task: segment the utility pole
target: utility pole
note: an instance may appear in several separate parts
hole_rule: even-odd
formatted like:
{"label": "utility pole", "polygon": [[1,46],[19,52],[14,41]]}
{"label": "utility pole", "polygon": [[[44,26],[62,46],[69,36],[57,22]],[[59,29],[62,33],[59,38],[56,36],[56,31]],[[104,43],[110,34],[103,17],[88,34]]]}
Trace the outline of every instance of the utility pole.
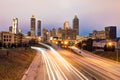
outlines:
{"label": "utility pole", "polygon": [[119,62],[119,58],[118,49],[118,40],[117,42],[117,46],[116,44],[117,48],[117,52],[116,50],[117,58],[117,62]]}

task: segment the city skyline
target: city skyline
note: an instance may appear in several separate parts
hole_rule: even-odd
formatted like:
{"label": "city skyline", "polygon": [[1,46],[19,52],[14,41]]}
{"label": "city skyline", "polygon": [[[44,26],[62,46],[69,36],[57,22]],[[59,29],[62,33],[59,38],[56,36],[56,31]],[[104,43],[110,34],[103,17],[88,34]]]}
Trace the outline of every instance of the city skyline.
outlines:
{"label": "city skyline", "polygon": [[[52,27],[56,28],[60,27],[63,28],[63,24],[65,21],[69,21],[70,25],[71,28],[72,26],[72,21],[75,15],[77,15],[79,19],[80,35],[87,35],[93,31],[94,30],[102,30],[105,28],[103,27],[112,26],[117,26],[117,32],[119,32],[120,30],[120,21],[119,12],[120,14],[119,8],[120,10],[119,5],[120,1],[116,0],[117,1],[108,0],[104,1],[92,0],[79,1],[81,0],[60,0],[54,4],[55,0],[50,1],[46,0],[47,1],[41,1],[37,0],[35,1],[29,0],[23,1],[25,0],[18,1],[14,0],[8,1],[10,0],[1,1],[0,6],[1,11],[0,16],[0,30],[3,31],[7,29],[8,30],[9,30],[9,26],[11,26],[13,17],[17,17],[19,20],[19,25],[18,27],[23,30],[24,33],[28,33],[26,32],[30,30],[30,18],[33,13],[36,17],[42,21],[42,25],[41,26],[42,28],[46,28],[46,27],[50,29]],[[116,33],[118,34],[119,37],[120,35],[120,33]],[[102,7],[101,5],[102,3]]]}

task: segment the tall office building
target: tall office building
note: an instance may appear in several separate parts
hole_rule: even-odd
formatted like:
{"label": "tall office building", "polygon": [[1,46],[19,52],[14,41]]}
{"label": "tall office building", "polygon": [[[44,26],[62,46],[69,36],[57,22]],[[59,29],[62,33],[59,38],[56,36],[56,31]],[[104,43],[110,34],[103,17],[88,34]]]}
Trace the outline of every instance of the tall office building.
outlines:
{"label": "tall office building", "polygon": [[58,28],[57,36],[60,40],[62,37],[62,28]]}
{"label": "tall office building", "polygon": [[106,39],[105,32],[104,30],[99,31],[95,30],[93,32],[89,34],[89,38],[90,37],[93,39]]}
{"label": "tall office building", "polygon": [[68,21],[65,21],[64,26],[64,30],[66,30],[70,28],[69,23]]}
{"label": "tall office building", "polygon": [[12,32],[12,26],[10,26],[9,29],[10,32]]}
{"label": "tall office building", "polygon": [[4,31],[2,31],[0,35],[1,40],[3,45],[5,45],[7,47],[8,44],[12,44],[15,43],[14,35],[16,35],[10,32]]}
{"label": "tall office building", "polygon": [[106,39],[116,39],[116,32],[117,34],[116,30],[116,26],[108,26],[110,27],[105,27],[105,29]]}
{"label": "tall office building", "polygon": [[47,29],[43,28],[42,31],[42,41],[48,41],[49,39],[49,33]]}
{"label": "tall office building", "polygon": [[56,29],[54,27],[51,31],[50,36],[55,37],[56,37]]}
{"label": "tall office building", "polygon": [[32,15],[31,20],[31,36],[36,36],[36,20],[34,15]]}
{"label": "tall office building", "polygon": [[77,16],[75,15],[74,19],[73,20],[73,29],[76,30],[76,35],[79,35],[79,20]]}
{"label": "tall office building", "polygon": [[14,18],[13,20],[12,29],[12,33],[17,34],[18,32],[18,18]]}
{"label": "tall office building", "polygon": [[76,30],[72,29],[67,29],[69,30],[62,30],[62,40],[76,40]]}
{"label": "tall office building", "polygon": [[38,20],[37,25],[37,36],[41,36],[41,22],[42,21]]}

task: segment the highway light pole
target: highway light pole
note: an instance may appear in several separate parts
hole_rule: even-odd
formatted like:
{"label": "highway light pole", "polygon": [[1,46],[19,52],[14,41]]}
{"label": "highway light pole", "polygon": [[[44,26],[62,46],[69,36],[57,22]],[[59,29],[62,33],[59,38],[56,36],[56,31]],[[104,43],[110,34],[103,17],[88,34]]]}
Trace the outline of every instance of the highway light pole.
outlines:
{"label": "highway light pole", "polygon": [[116,42],[117,52],[116,50],[117,58],[117,62],[119,62],[119,58],[118,49],[118,41]]}

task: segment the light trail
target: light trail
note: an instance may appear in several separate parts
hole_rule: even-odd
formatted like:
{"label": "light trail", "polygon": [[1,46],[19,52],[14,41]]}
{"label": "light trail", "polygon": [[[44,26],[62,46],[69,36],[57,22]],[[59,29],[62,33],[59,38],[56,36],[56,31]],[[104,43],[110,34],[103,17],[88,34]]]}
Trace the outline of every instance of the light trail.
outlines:
{"label": "light trail", "polygon": [[[79,54],[83,56],[83,59],[82,57],[80,61],[79,56],[72,55],[74,56],[71,55],[73,58],[74,59],[78,62],[82,63],[89,66],[90,67],[100,73],[104,75],[102,76],[108,76],[106,77],[110,78],[114,80],[118,80],[120,77],[120,64],[116,64],[115,61],[110,60],[105,58],[100,57],[96,55],[92,54],[91,53],[82,51],[75,47],[70,48],[72,49]],[[68,57],[70,55],[69,53]],[[79,53],[80,52],[82,53]]]}
{"label": "light trail", "polygon": [[75,79],[80,80],[89,80],[86,76],[82,75],[84,74],[82,73],[73,66],[68,62],[56,51],[51,47],[47,45],[43,44],[41,44],[49,48],[51,50],[47,50],[37,47],[32,47],[32,48],[37,50],[37,51],[41,52],[43,59],[44,59],[47,71],[48,77],[49,80],[77,80]]}
{"label": "light trail", "polygon": [[85,76],[74,67],[63,58],[59,53],[50,46],[49,46],[45,44],[41,43],[43,45],[49,48],[52,52],[52,53],[54,56],[59,58],[60,63],[66,63],[64,64],[65,68],[69,71],[71,71],[75,74],[81,79],[79,80],[88,80],[86,76]]}

